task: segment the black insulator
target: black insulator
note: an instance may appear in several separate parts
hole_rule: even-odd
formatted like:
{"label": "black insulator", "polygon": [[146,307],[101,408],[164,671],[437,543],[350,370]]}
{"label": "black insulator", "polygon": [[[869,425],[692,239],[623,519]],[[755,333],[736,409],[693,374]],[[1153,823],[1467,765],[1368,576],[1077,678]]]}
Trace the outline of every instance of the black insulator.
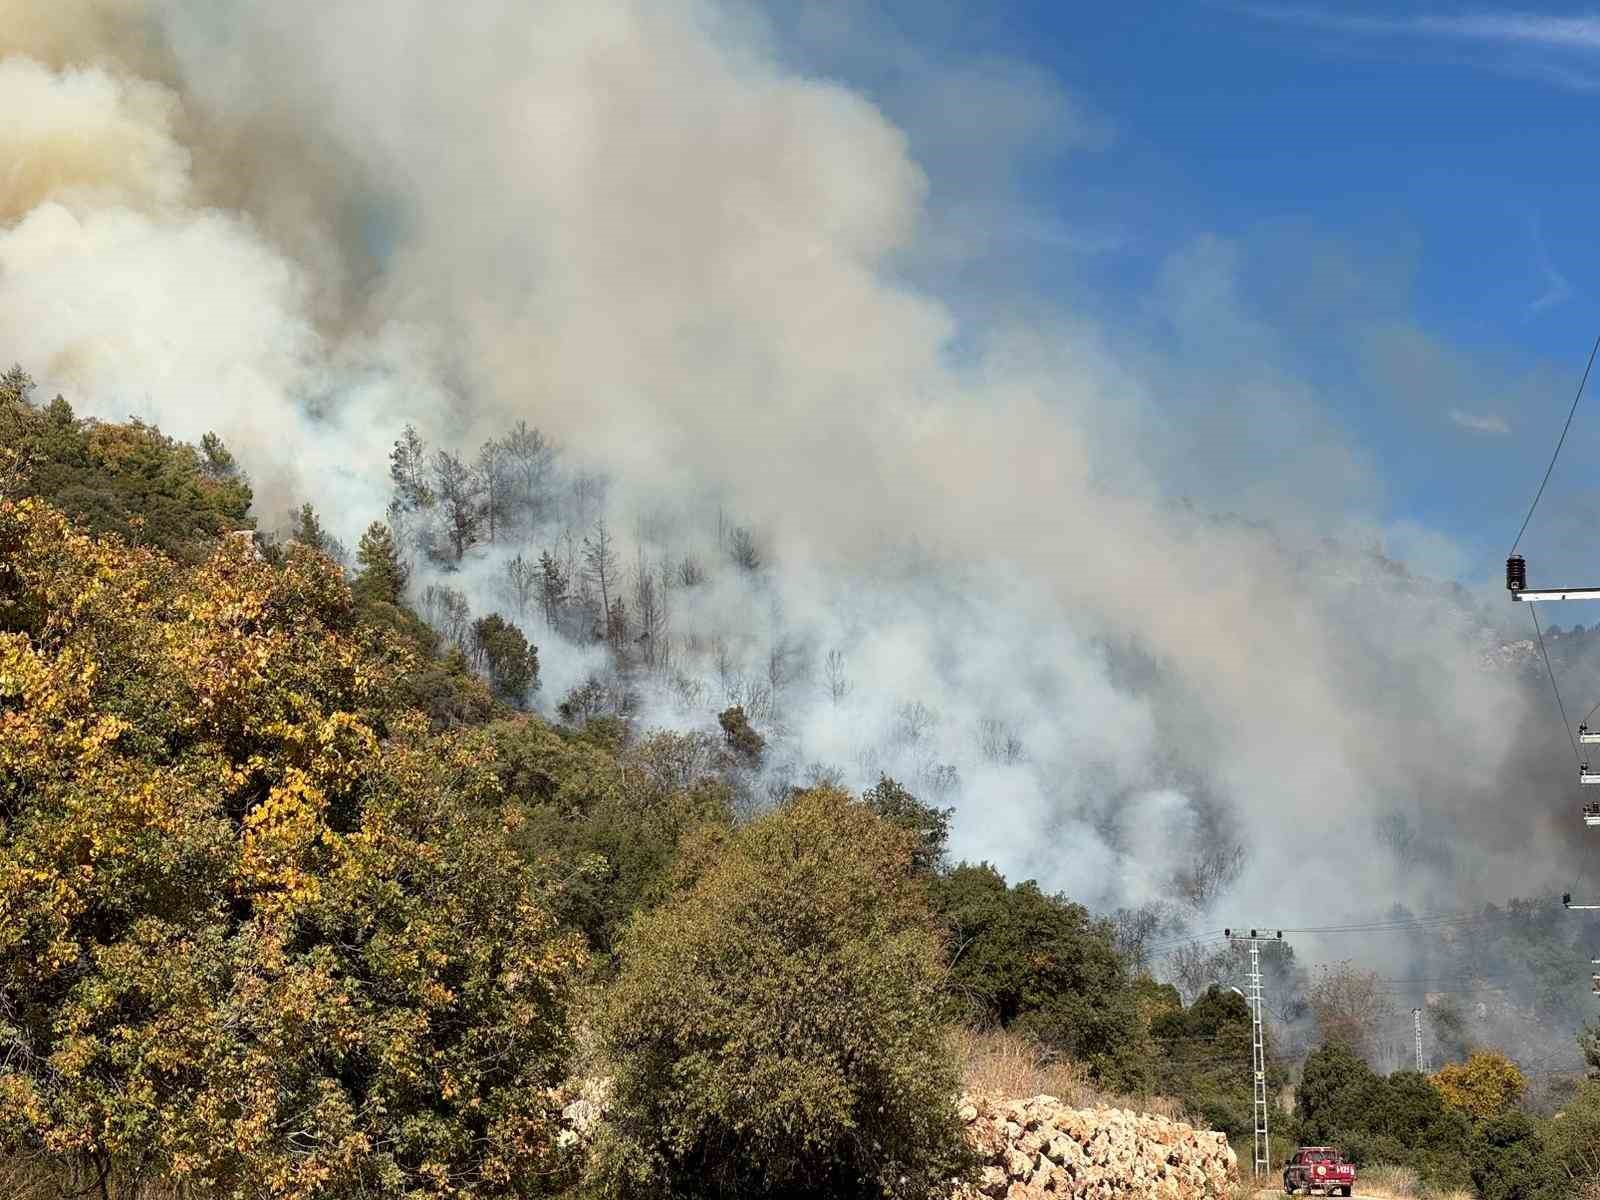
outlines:
{"label": "black insulator", "polygon": [[1526,565],[1524,559],[1519,555],[1512,555],[1506,561],[1506,582],[1508,590],[1515,592],[1524,590],[1526,585]]}

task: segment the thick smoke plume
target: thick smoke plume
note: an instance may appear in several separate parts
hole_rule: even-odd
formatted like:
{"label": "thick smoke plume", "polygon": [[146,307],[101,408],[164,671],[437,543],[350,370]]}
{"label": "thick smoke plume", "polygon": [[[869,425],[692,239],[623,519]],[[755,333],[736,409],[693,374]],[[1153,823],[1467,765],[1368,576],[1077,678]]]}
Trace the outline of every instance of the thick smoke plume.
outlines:
{"label": "thick smoke plume", "polygon": [[[1019,296],[974,322],[961,295],[907,282],[947,252],[941,189],[965,186],[918,163],[909,136],[863,93],[787,66],[778,34],[748,7],[683,0],[389,0],[379,3],[0,0],[0,351],[93,416],[140,416],[183,438],[216,428],[249,468],[267,515],[309,499],[347,544],[386,507],[388,447],[409,421],[436,445],[469,449],[524,419],[564,446],[564,469],[601,473],[626,567],[692,553],[717,562],[719,512],[754,530],[767,564],[755,574],[724,568],[672,617],[687,685],[648,694],[649,718],[705,725],[735,685],[768,669],[779,771],[835,770],[858,787],[885,769],[958,807],[953,848],[1103,907],[1165,901],[1212,917],[1306,925],[1398,904],[1447,908],[1548,887],[1572,856],[1570,789],[1525,790],[1513,806],[1502,789],[1530,716],[1523,684],[1485,667],[1476,607],[1357,547],[1378,539],[1371,473],[1238,305],[1226,242],[1206,238],[1169,265],[1150,300],[1169,314],[1172,346],[1138,347],[1082,312]],[[959,76],[968,121],[991,85],[1015,115],[1037,78],[987,65]],[[451,582],[483,609],[506,607],[497,589],[507,548],[478,553]],[[542,644],[548,702],[597,668],[595,650]],[[1216,401],[1192,430],[1167,428],[1162,393],[1187,386]],[[1197,349],[1221,323],[1236,354]],[[1225,495],[1227,507],[1273,526],[1205,515]]]}

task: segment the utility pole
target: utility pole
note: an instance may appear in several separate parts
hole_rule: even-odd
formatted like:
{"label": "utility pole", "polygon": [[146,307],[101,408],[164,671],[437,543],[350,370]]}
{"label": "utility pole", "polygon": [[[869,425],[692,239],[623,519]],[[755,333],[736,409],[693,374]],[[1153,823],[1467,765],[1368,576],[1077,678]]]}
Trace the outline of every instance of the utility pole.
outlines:
{"label": "utility pole", "polygon": [[1419,1006],[1412,1010],[1414,1021],[1416,1069],[1419,1074],[1425,1074],[1422,1033],[1422,1010]]}
{"label": "utility pole", "polygon": [[1250,952],[1250,991],[1249,1000],[1252,1012],[1252,1024],[1254,1120],[1255,1125],[1253,1175],[1258,1180],[1267,1177],[1271,1171],[1269,1116],[1264,1045],[1262,977],[1260,966],[1260,948],[1263,942],[1281,942],[1281,931],[1271,932],[1265,930],[1249,929],[1247,937],[1244,930],[1224,929],[1224,935],[1234,944],[1248,943]]}

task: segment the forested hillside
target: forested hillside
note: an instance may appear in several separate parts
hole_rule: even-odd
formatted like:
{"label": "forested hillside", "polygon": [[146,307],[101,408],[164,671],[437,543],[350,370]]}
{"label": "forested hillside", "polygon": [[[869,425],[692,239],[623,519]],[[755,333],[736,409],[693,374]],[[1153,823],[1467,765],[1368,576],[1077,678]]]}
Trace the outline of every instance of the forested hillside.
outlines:
{"label": "forested hillside", "polygon": [[[764,768],[782,696],[782,665],[695,727],[658,728],[628,695],[673,670],[675,597],[704,585],[712,566],[688,555],[625,575],[602,521],[574,544],[504,558],[504,611],[473,610],[447,580],[479,540],[509,538],[555,498],[538,491],[539,436],[519,429],[474,472],[403,437],[394,454],[395,507],[347,552],[301,507],[279,537],[255,534],[250,485],[218,439],[193,449],[144,426],[78,421],[62,398],[38,405],[19,369],[0,392],[0,1094],[7,1194],[256,1196],[453,1195],[941,1195],[972,1166],[952,1104],[962,1080],[1037,1085],[1180,1109],[1249,1145],[1250,1019],[1225,956],[1172,957],[1183,932],[1146,912],[1107,916],[983,863],[951,862],[937,767],[850,793],[824,767],[792,783]],[[1299,1136],[1345,1141],[1363,1162],[1406,1162],[1437,1185],[1475,1185],[1487,1196],[1540,1195],[1592,1165],[1571,1131],[1600,1111],[1595,1085],[1571,1081],[1522,1114],[1528,1079],[1461,1033],[1458,1074],[1376,1076],[1367,1064],[1360,977],[1313,978],[1286,949],[1270,965],[1283,1007],[1268,1029],[1280,1149]],[[610,1084],[608,1121],[591,1154],[573,1152],[559,1110],[582,1080]],[[543,644],[555,637],[598,647],[595,673],[554,698],[541,690]],[[759,542],[733,525],[724,570],[759,571]],[[996,727],[993,755],[1022,752]]]}

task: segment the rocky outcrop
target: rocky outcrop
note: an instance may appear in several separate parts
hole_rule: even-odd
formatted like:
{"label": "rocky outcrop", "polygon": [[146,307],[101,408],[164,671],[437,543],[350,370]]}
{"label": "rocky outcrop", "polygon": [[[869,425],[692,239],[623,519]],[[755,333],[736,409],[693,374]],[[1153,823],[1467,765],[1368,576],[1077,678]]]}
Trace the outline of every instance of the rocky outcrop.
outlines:
{"label": "rocky outcrop", "polygon": [[998,1100],[981,1097],[963,1097],[958,1111],[984,1163],[977,1184],[959,1191],[956,1200],[1040,1200],[1051,1195],[1085,1199],[1195,1200],[1225,1196],[1237,1174],[1237,1159],[1223,1134],[1196,1130],[1188,1125],[1122,1109],[1076,1110],[1047,1095],[1024,1100]]}

